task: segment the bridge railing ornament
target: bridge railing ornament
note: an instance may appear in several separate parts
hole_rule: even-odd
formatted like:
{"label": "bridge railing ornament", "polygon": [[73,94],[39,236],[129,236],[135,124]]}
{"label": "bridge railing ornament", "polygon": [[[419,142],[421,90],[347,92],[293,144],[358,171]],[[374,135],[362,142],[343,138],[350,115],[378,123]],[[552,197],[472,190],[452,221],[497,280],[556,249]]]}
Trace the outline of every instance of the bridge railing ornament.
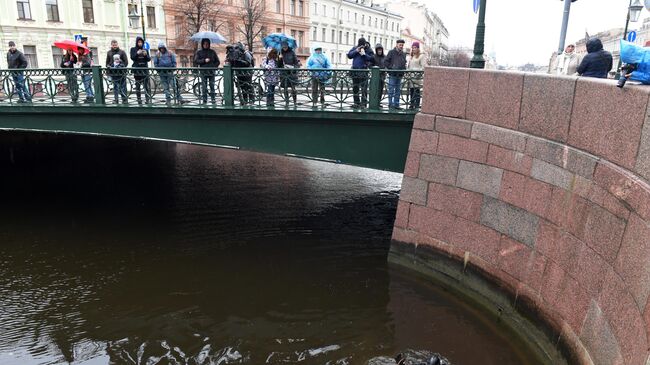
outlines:
{"label": "bridge railing ornament", "polygon": [[[91,68],[0,70],[0,106],[20,105],[25,101],[34,106],[78,105],[111,107],[116,106],[181,107],[280,109],[293,110],[415,112],[419,110],[423,76],[423,71],[404,70],[400,71],[382,70],[378,68],[363,70],[339,69],[292,69],[234,68],[228,65],[223,68],[104,68],[96,66]],[[401,109],[388,109],[389,94],[398,94]],[[399,79],[399,88],[394,87],[391,79]]]}

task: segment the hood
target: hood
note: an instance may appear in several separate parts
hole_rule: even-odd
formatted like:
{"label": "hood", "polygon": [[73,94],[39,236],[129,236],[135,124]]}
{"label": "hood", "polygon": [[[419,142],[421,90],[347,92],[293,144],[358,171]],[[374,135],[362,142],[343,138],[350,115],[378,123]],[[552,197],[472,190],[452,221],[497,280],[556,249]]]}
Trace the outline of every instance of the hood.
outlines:
{"label": "hood", "polygon": [[316,49],[319,49],[320,48],[322,52],[322,47],[321,45],[317,43],[313,43],[312,46],[312,54],[315,54]]}
{"label": "hood", "polygon": [[586,44],[586,46],[588,53],[591,53],[599,51],[603,49],[603,46],[601,40],[597,38],[593,38],[589,40],[588,40]]}
{"label": "hood", "polygon": [[[383,51],[384,51],[384,47],[379,43],[378,42],[375,46],[375,53],[377,53],[377,51],[381,49]],[[383,55],[383,52],[382,53]]]}
{"label": "hood", "polygon": [[142,41],[143,46],[144,44],[144,38],[143,38],[139,36],[137,36],[135,41],[135,45],[136,49],[141,49],[144,47],[142,46],[138,46],[138,41]]}
{"label": "hood", "polygon": [[158,48],[159,50],[162,49],[166,49],[166,46],[164,42],[162,41],[161,40],[158,44]]}
{"label": "hood", "polygon": [[[204,49],[209,49],[211,45],[211,43],[209,39],[208,38],[204,38],[202,39],[201,40],[201,48]],[[207,42],[207,46],[206,44]]]}

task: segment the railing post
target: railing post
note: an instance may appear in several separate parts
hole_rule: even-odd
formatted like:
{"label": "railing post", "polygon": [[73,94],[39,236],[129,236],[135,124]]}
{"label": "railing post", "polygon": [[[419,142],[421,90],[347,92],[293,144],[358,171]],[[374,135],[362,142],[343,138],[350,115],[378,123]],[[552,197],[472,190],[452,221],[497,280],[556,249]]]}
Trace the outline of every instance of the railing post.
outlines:
{"label": "railing post", "polygon": [[369,96],[369,110],[380,110],[381,93],[382,95],[381,84],[381,76],[380,67],[375,66],[371,68],[371,76],[369,88],[370,95]]}
{"label": "railing post", "polygon": [[103,83],[102,71],[100,66],[92,66],[92,73],[93,83],[95,98],[95,104],[105,104],[105,99]]}
{"label": "railing post", "polygon": [[234,91],[233,74],[232,65],[226,64],[223,69],[224,94],[223,96],[224,100],[224,106],[229,107],[234,106]]}

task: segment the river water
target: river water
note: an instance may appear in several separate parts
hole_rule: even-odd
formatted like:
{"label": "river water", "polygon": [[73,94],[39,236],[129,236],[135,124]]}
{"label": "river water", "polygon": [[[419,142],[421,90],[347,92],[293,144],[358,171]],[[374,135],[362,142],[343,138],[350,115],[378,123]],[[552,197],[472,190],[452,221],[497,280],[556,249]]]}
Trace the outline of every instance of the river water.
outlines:
{"label": "river water", "polygon": [[435,285],[387,262],[387,253],[402,175],[334,164],[207,147],[89,137],[4,133],[0,133],[0,187],[3,193],[0,214],[0,365],[83,364],[363,364],[376,356],[390,356],[407,349],[439,351],[455,364],[534,364],[526,350],[517,345],[496,324]]}

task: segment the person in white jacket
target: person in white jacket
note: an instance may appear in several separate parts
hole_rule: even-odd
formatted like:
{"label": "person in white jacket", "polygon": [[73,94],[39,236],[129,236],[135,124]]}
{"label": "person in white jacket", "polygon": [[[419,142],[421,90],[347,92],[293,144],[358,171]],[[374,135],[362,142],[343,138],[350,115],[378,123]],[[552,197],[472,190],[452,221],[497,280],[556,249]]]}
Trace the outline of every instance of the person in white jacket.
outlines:
{"label": "person in white jacket", "polygon": [[575,54],[575,44],[570,44],[566,46],[565,51],[561,54],[557,56],[553,74],[560,75],[577,75],[577,69],[580,64],[581,57]]}
{"label": "person in white jacket", "polygon": [[[410,102],[409,109],[417,109],[420,107],[421,91],[423,83],[423,77],[422,73],[408,73],[409,97]],[[419,42],[413,42],[411,48],[410,58],[408,62],[407,70],[422,71],[426,63],[426,58],[423,52],[421,52]]]}

